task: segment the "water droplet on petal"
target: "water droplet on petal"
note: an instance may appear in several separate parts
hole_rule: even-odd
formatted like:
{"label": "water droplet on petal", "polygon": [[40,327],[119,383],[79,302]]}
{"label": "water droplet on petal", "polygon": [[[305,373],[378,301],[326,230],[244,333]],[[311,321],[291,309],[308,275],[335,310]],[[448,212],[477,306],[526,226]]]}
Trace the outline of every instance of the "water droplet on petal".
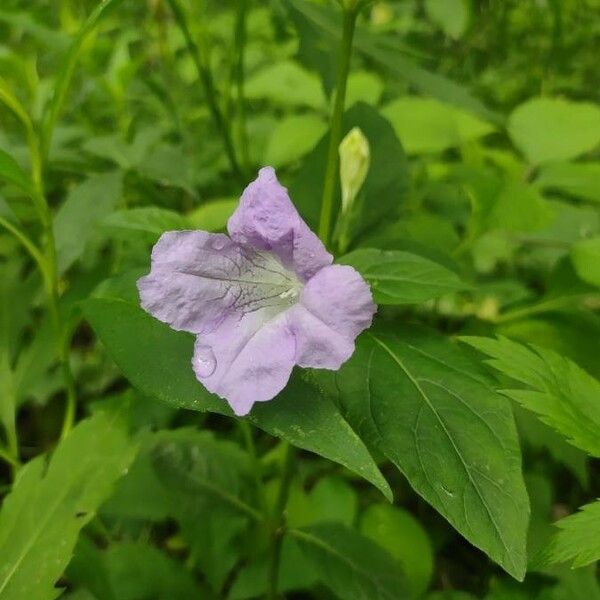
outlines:
{"label": "water droplet on petal", "polygon": [[193,361],[195,371],[199,377],[208,377],[213,374],[216,368],[216,360],[213,350],[208,346],[197,346],[195,349]]}
{"label": "water droplet on petal", "polygon": [[226,240],[221,237],[216,237],[212,242],[212,247],[216,250],[220,250],[224,248],[226,244]]}

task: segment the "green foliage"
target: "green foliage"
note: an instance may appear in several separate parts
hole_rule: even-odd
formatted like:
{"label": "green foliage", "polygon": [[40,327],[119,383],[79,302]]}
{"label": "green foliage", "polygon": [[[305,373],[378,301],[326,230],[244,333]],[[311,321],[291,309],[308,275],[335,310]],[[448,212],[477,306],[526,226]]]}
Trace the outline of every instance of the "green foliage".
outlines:
{"label": "green foliage", "polygon": [[541,98],[531,100],[517,107],[509,119],[508,130],[514,143],[522,151],[532,164],[569,160],[595,148],[600,142],[600,108],[590,103],[577,103],[558,99]]}
{"label": "green foliage", "polygon": [[341,599],[356,595],[364,599],[391,600],[407,596],[408,592],[400,565],[384,550],[367,538],[355,531],[338,524],[325,523],[298,530],[293,530],[289,533],[298,541],[303,551],[324,584],[328,587]]}
{"label": "green foliage", "polygon": [[382,451],[405,475],[413,488],[438,510],[473,544],[483,549],[512,575],[522,580],[526,567],[525,536],[529,515],[528,501],[522,477],[518,441],[510,408],[502,397],[495,393],[486,379],[453,345],[425,332],[417,330],[394,334],[373,331],[363,337],[354,356],[340,371],[336,379],[341,401],[349,420],[370,443]]}
{"label": "green foliage", "polygon": [[[3,0],[0,17],[0,599],[132,600],[193,598],[244,600],[275,597],[456,600],[595,600],[600,597],[597,569],[600,516],[598,493],[600,366],[600,109],[597,93],[598,0],[495,2],[460,0],[230,2],[83,0]],[[326,171],[333,176],[333,213],[328,247],[335,263],[353,265],[369,283],[378,309],[372,327],[356,340],[356,350],[339,371],[296,369],[286,387],[274,400],[257,404],[243,420],[197,381],[190,366],[194,339],[155,320],[140,308],[136,280],[147,272],[152,246],[166,230],[225,231],[243,189],[264,165],[273,165],[303,218],[317,232]],[[350,210],[341,211],[338,151],[329,141],[339,116],[342,136],[358,126],[369,143],[370,166]],[[339,59],[349,59],[345,103],[337,101],[345,77]],[[352,44],[347,34],[356,15]]]}
{"label": "green foliage", "polygon": [[600,406],[597,401],[600,391],[600,383],[570,360],[552,351],[538,347],[527,347],[503,338],[495,339],[465,337],[464,341],[491,358],[487,362],[495,369],[527,388],[502,390],[504,394],[540,416],[541,420],[561,433],[574,445],[594,456],[600,456]]}
{"label": "green foliage", "polygon": [[[174,332],[145,313],[139,308],[119,300],[90,300],[85,307],[86,318],[90,321],[118,365],[137,388],[176,407],[227,414],[233,414],[225,403],[199,386],[188,365],[192,354],[193,338],[187,334]],[[276,403],[265,403],[252,412],[248,420],[264,430],[297,446],[336,461],[364,477],[376,486],[387,496],[391,496],[390,489],[363,443],[330,400],[320,394],[316,388],[296,377]],[[140,349],[138,339],[146,339],[146,344]],[[161,356],[154,351],[157,347],[161,348]]]}
{"label": "green foliage", "polygon": [[382,504],[375,504],[368,507],[362,516],[360,527],[362,533],[383,547],[402,564],[412,597],[418,597],[424,593],[429,586],[433,576],[434,564],[434,557],[431,542],[420,523],[407,511],[398,507]]}
{"label": "green foliage", "polygon": [[585,240],[580,241],[573,245],[571,251],[571,259],[575,269],[580,278],[588,283],[600,287],[600,236]]}
{"label": "green foliage", "polygon": [[421,302],[463,289],[466,287],[457,274],[434,262],[418,255],[400,251],[385,251],[374,249],[358,249],[340,258],[340,262],[355,267],[370,284],[375,301],[379,304],[408,304]]}
{"label": "green foliage", "polygon": [[119,415],[99,414],[83,422],[58,446],[47,466],[42,456],[29,463],[19,474],[13,490],[6,498],[0,514],[0,595],[5,599],[38,598],[57,598],[61,591],[55,587],[69,561],[79,533],[83,527],[93,519],[99,506],[108,496],[114,484],[123,474],[135,456],[136,446],[129,438]]}
{"label": "green foliage", "polygon": [[572,568],[585,566],[596,561],[600,560],[600,500],[583,506],[577,513],[559,520],[556,525],[560,530],[536,559],[537,562],[554,563],[572,561]]}

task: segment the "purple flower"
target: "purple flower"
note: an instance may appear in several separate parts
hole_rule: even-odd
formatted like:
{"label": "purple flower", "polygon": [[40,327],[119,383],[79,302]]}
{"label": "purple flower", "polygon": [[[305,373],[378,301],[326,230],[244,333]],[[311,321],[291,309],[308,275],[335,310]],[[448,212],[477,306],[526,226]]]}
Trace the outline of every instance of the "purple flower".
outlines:
{"label": "purple flower", "polygon": [[174,329],[197,334],[192,365],[198,379],[210,391],[227,400],[237,415],[246,415],[255,402],[270,400],[284,388],[295,365],[336,370],[353,354],[355,337],[370,325],[376,309],[368,285],[352,267],[332,264],[332,258],[318,238],[302,220],[271,167],[260,169],[258,178],[245,189],[237,209],[228,222],[229,236],[201,231],[176,231],[164,233],[153,248],[151,272],[137,281],[142,308]]}

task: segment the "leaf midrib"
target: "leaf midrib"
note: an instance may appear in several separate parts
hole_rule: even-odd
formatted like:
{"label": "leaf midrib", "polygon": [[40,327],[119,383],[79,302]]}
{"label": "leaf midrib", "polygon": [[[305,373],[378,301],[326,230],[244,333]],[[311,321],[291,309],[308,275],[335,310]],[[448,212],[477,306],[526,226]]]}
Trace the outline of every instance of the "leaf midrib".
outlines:
{"label": "leaf midrib", "polygon": [[439,423],[443,431],[450,442],[470,482],[487,514],[505,551],[506,556],[512,565],[516,574],[521,571],[517,566],[498,526],[493,516],[490,508],[484,498],[481,491],[472,476],[470,470],[446,425],[427,395],[417,380],[390,347],[372,333],[368,334],[380,347],[384,349],[402,370],[406,375],[422,397],[433,414]]}

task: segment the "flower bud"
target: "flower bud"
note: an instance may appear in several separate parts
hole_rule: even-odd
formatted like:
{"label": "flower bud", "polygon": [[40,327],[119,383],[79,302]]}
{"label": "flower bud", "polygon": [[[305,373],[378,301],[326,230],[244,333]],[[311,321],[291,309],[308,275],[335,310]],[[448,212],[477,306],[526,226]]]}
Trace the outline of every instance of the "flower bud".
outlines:
{"label": "flower bud", "polygon": [[364,182],[370,165],[370,151],[369,142],[362,132],[359,127],[354,127],[344,138],[339,145],[340,167],[340,175],[342,194],[342,214],[348,213]]}

